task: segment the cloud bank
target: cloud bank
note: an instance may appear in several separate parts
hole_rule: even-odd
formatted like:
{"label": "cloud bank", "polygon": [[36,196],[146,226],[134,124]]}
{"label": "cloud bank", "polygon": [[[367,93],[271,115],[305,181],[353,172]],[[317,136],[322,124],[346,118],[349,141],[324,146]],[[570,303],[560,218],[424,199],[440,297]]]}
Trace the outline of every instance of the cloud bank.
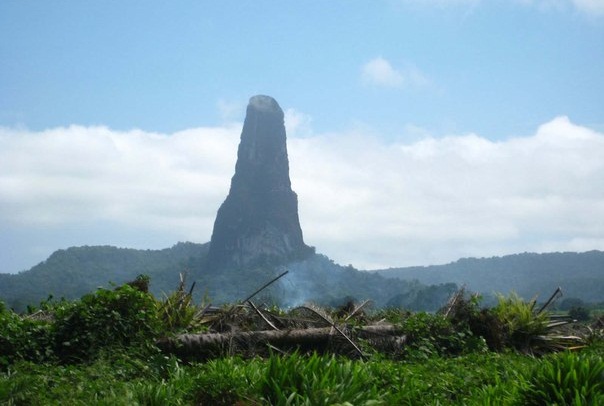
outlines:
{"label": "cloud bank", "polygon": [[[309,117],[292,109],[285,115],[292,128],[288,140],[292,185],[299,198],[300,218],[306,241],[339,263],[368,268],[444,263],[466,256],[489,256],[528,251],[588,250],[604,248],[604,134],[572,123],[567,117],[559,117],[539,127],[534,135],[494,142],[475,134],[436,137],[426,136],[413,143],[388,142],[362,132],[331,134],[310,134]],[[207,242],[210,238],[215,215],[228,190],[234,169],[241,124],[222,127],[193,129],[169,135],[138,131],[119,132],[103,127],[74,126],[38,132],[0,127],[0,239],[14,252],[38,252],[41,258],[30,258],[30,267],[61,246],[77,228],[78,244],[124,243],[123,235],[129,235],[128,244],[154,249],[184,240]],[[21,237],[18,242],[12,237],[16,229]]]}

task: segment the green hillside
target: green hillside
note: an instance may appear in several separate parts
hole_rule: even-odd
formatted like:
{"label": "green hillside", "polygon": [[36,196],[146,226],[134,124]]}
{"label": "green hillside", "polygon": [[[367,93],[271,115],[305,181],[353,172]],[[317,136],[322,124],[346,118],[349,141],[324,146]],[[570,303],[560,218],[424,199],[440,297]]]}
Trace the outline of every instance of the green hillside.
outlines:
{"label": "green hillside", "polygon": [[15,274],[0,274],[0,299],[19,311],[29,304],[37,304],[51,295],[57,298],[75,299],[101,286],[106,287],[111,283],[120,284],[133,279],[141,273],[151,276],[151,291],[156,295],[173,290],[177,285],[180,272],[184,271],[190,260],[205,256],[209,244],[179,243],[170,248],[159,250],[142,250],[119,248],[108,246],[93,246],[73,247],[55,252],[46,260],[26,271]]}
{"label": "green hillside", "polygon": [[111,283],[121,284],[134,279],[140,274],[148,275],[151,279],[150,290],[156,297],[161,297],[163,293],[172,291],[178,286],[180,273],[186,273],[188,283],[195,283],[194,297],[198,302],[204,298],[215,304],[234,302],[244,299],[265,283],[286,270],[288,274],[256,298],[287,306],[291,306],[310,301],[325,305],[338,305],[350,299],[361,300],[372,299],[377,306],[403,306],[410,309],[425,310],[434,310],[441,306],[456,289],[456,285],[449,283],[426,286],[416,281],[410,282],[381,276],[338,265],[323,255],[313,254],[301,260],[284,264],[266,263],[258,266],[243,269],[229,268],[217,270],[209,266],[206,260],[209,244],[179,243],[172,247],[161,250],[141,250],[118,248],[109,246],[77,247],[56,251],[45,261],[20,274],[0,274],[0,299],[16,311],[22,311],[29,305],[37,305],[51,295],[55,298],[75,299],[100,287],[108,287]]}
{"label": "green hillside", "polygon": [[15,310],[22,311],[29,305],[37,305],[48,297],[74,299],[97,289],[133,280],[139,273],[151,277],[150,291],[157,297],[176,288],[181,271],[186,273],[188,282],[195,283],[194,298],[198,301],[205,297],[215,304],[234,302],[244,299],[265,283],[286,270],[288,274],[263,292],[257,299],[292,307],[309,301],[325,305],[338,305],[349,299],[361,300],[372,299],[377,306],[404,307],[413,310],[434,310],[442,305],[458,286],[465,285],[470,290],[486,294],[515,292],[526,298],[535,297],[545,298],[558,287],[562,287],[565,296],[577,298],[587,302],[604,302],[604,252],[532,254],[528,253],[490,258],[475,258],[461,259],[451,264],[423,267],[396,268],[371,272],[361,272],[350,266],[344,267],[335,263],[324,255],[314,254],[298,261],[281,264],[270,263],[243,269],[225,269],[218,271],[209,266],[206,260],[209,244],[187,243],[160,250],[140,250],[101,246],[74,247],[57,251],[46,260],[27,271],[16,274],[0,274],[0,299]]}
{"label": "green hillside", "polygon": [[548,253],[542,254],[528,253],[488,258],[465,258],[449,264],[421,267],[394,268],[376,271],[379,275],[407,280],[415,279],[424,284],[434,284],[452,282],[461,285],[465,284],[468,289],[489,294],[494,292],[505,293],[513,291],[526,298],[530,298],[536,295],[543,298],[552,293],[557,287],[561,287],[566,297],[576,297],[588,302],[604,302],[604,251],[590,251],[582,253],[567,252],[563,253]]}

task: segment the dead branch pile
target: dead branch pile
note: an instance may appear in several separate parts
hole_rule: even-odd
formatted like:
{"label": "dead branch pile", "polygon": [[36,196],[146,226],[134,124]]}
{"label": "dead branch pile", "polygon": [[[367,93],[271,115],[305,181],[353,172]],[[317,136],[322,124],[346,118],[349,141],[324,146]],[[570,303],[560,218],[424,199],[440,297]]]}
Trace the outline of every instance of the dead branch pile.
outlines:
{"label": "dead branch pile", "polygon": [[303,352],[311,351],[340,353],[351,356],[362,357],[363,353],[354,341],[363,340],[364,345],[393,350],[402,348],[405,338],[401,330],[391,325],[385,324],[352,328],[338,328],[339,332],[332,327],[319,327],[299,329],[248,331],[240,331],[225,333],[184,334],[162,340],[157,345],[165,352],[174,354],[183,359],[193,359],[200,360],[235,354],[246,356],[261,355],[267,355],[271,350],[275,352],[289,352],[295,350]]}
{"label": "dead branch pile", "polygon": [[164,352],[174,354],[183,359],[194,359],[198,360],[236,354],[245,356],[268,355],[270,351],[281,352],[299,351],[303,352],[312,351],[337,353],[354,357],[365,357],[362,347],[370,347],[395,353],[402,350],[405,337],[400,329],[390,324],[379,323],[372,325],[366,325],[364,309],[371,301],[356,305],[351,302],[339,309],[331,317],[325,310],[309,305],[295,308],[285,314],[277,309],[270,310],[263,305],[258,306],[251,301],[254,296],[287,273],[284,272],[246,298],[241,304],[223,308],[203,307],[196,324],[205,326],[207,330],[203,333],[183,334],[159,340],[157,344]]}
{"label": "dead branch pile", "polygon": [[[412,344],[413,338],[408,341],[402,326],[368,319],[364,311],[370,300],[359,305],[350,302],[332,312],[310,305],[300,306],[285,313],[277,308],[253,304],[252,297],[287,273],[285,272],[263,286],[239,304],[221,308],[206,306],[196,314],[196,326],[203,326],[204,333],[192,333],[200,330],[161,339],[156,343],[162,351],[189,360],[203,360],[231,355],[252,356],[268,356],[271,352],[288,353],[295,351],[304,353],[311,352],[342,354],[349,357],[364,358],[367,351],[377,351],[398,356],[405,351],[404,346]],[[474,333],[484,337],[490,347],[498,348],[491,342],[495,336],[500,341],[505,338],[502,322],[484,318],[490,314],[484,311],[478,313],[473,303],[474,295],[467,299],[463,286],[439,312],[454,324],[467,325]],[[557,335],[549,334],[538,338],[549,343],[548,348],[560,344],[561,348],[576,347],[579,337],[563,335],[558,331]],[[565,316],[564,320],[552,319],[546,327],[548,331],[572,323]],[[544,311],[562,294],[559,287],[537,314]],[[185,280],[181,278],[181,288],[182,292]]]}

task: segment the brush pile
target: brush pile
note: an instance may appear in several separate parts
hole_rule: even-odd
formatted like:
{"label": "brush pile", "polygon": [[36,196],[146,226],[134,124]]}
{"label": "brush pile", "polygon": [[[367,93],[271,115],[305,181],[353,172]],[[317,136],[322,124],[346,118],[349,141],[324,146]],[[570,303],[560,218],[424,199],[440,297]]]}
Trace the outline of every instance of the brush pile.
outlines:
{"label": "brush pile", "polygon": [[325,309],[309,304],[285,311],[275,306],[257,305],[252,300],[258,293],[287,273],[285,272],[262,287],[238,304],[217,308],[206,304],[193,313],[190,306],[191,290],[186,294],[183,277],[179,289],[163,303],[171,304],[164,309],[165,318],[177,318],[179,312],[188,309],[187,323],[181,325],[182,329],[178,334],[160,339],[156,344],[163,352],[177,355],[180,359],[202,360],[232,355],[248,357],[290,352],[311,353],[333,353],[355,358],[365,358],[369,354],[377,352],[400,357],[418,351],[430,355],[456,355],[482,349],[500,351],[511,347],[525,353],[541,353],[571,348],[578,348],[583,344],[580,337],[568,334],[561,335],[554,329],[574,322],[569,319],[551,319],[545,309],[562,293],[558,289],[540,310],[535,310],[535,300],[527,303],[517,297],[501,298],[499,305],[492,309],[479,309],[478,304],[479,298],[475,295],[468,296],[462,287],[437,314],[411,313],[398,309],[384,309],[377,311],[369,311],[371,300],[357,304],[351,301],[336,309]]}
{"label": "brush pile", "polygon": [[357,358],[366,356],[362,348],[373,348],[379,351],[395,352],[405,344],[406,336],[401,328],[383,321],[361,326],[362,313],[355,308],[358,318],[348,318],[342,322],[337,322],[323,310],[310,305],[292,309],[285,314],[249,303],[222,309],[214,309],[211,315],[207,315],[208,332],[193,334],[182,334],[158,341],[158,346],[166,352],[175,354],[181,358],[196,359],[205,359],[237,354],[245,356],[268,355],[270,351],[284,353],[294,351],[306,352],[335,353]]}

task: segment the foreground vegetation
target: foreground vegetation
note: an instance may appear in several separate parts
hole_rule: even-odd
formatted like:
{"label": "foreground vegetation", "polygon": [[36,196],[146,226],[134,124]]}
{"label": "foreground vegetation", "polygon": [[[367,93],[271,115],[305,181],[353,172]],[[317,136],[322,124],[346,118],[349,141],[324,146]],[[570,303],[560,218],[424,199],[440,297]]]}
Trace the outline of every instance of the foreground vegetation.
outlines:
{"label": "foreground vegetation", "polygon": [[461,293],[438,314],[412,313],[397,309],[366,311],[357,306],[346,309],[325,310],[321,317],[336,325],[367,325],[373,323],[392,323],[406,333],[398,348],[378,348],[362,340],[356,342],[363,355],[352,353],[343,343],[328,348],[292,350],[272,347],[264,354],[245,353],[245,357],[231,353],[207,360],[182,359],[158,349],[157,339],[182,333],[266,328],[254,314],[279,315],[280,320],[293,320],[291,313],[274,308],[258,313],[245,306],[226,307],[210,316],[206,306],[194,306],[183,282],[177,291],[159,301],[145,291],[148,280],[142,278],[113,290],[102,289],[77,301],[50,301],[22,316],[0,306],[0,404],[5,405],[268,405],[399,405],[434,404],[486,405],[514,404],[527,405],[558,404],[592,405],[604,404],[604,343],[601,330],[597,327],[560,331],[534,302],[525,302],[514,296],[502,297],[493,309],[480,309],[478,299]]}
{"label": "foreground vegetation", "polygon": [[349,403],[355,405],[398,405],[439,404],[482,405],[515,404],[529,405],[558,404],[594,405],[603,404],[602,350],[590,350],[581,354],[563,353],[536,359],[516,354],[474,354],[452,358],[433,357],[421,363],[389,360],[377,358],[367,361],[342,359],[332,355],[290,356],[273,355],[268,359],[243,360],[235,357],[223,358],[200,364],[183,365],[173,358],[155,357],[143,360],[132,354],[114,354],[84,365],[36,365],[30,362],[20,362],[12,366],[0,379],[0,403],[19,405],[96,405],[170,405],[193,404],[211,405],[256,404],[328,405]]}

